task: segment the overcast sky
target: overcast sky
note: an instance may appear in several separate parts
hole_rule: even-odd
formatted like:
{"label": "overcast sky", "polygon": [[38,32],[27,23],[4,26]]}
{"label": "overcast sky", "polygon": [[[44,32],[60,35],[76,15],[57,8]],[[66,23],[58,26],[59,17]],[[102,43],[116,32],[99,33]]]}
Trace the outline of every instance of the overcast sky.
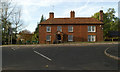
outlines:
{"label": "overcast sky", "polygon": [[24,29],[27,29],[31,31],[32,32],[34,32],[37,25],[37,22],[39,22],[41,18],[42,14],[43,14],[46,19],[49,17],[49,12],[54,12],[55,18],[62,17],[70,17],[70,11],[73,10],[75,11],[75,16],[78,17],[90,17],[95,13],[102,9],[105,13],[106,12],[108,8],[114,8],[116,12],[116,14],[114,15],[118,16],[118,1],[120,1],[120,0],[65,0],[67,1],[63,0],[12,0],[15,2],[22,8],[22,18],[24,22]]}

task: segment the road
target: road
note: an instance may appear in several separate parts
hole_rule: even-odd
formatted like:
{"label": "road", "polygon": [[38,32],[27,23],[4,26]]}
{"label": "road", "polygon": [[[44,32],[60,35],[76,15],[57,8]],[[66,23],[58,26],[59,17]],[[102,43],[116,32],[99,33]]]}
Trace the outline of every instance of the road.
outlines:
{"label": "road", "polygon": [[46,45],[40,46],[42,45],[38,46],[40,45],[32,46],[3,46],[2,49],[2,53],[3,59],[2,57],[3,63],[3,70],[118,70],[118,61],[108,57],[104,54],[104,50],[109,47],[114,47],[114,48],[118,47],[118,44],[93,44],[91,45],[57,45],[50,45],[44,46]]}

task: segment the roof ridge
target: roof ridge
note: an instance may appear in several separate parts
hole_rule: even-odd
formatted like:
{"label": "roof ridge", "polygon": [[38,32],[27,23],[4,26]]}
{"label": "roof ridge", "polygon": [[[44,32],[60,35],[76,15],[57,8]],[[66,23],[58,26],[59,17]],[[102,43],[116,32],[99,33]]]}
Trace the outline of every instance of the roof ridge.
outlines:
{"label": "roof ridge", "polygon": [[[55,19],[70,19],[72,18],[66,17],[62,17],[64,18],[52,18]],[[93,18],[91,17],[76,17],[72,19],[80,18]]]}
{"label": "roof ridge", "polygon": [[41,22],[41,24],[72,24],[70,23],[77,24],[81,24],[85,23],[86,24],[87,23],[88,24],[92,23],[93,24],[97,23],[102,24],[104,23],[99,20],[95,18],[91,17],[77,17],[75,18],[54,18],[50,19],[49,17],[46,21]]}

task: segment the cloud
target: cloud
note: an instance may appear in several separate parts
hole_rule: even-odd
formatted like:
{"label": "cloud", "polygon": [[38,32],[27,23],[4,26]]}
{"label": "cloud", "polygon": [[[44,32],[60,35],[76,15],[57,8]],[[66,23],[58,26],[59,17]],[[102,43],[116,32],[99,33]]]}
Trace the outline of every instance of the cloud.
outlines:
{"label": "cloud", "polygon": [[[100,4],[100,2],[91,2],[89,1],[87,2],[83,5],[79,6],[76,8],[77,7],[73,8],[69,8],[64,10],[64,14],[65,16],[69,16],[70,14],[71,9],[72,10],[76,11],[75,12],[76,17],[92,17],[90,16],[94,15],[94,13],[98,12],[102,9],[105,13],[106,12],[108,8],[115,8],[115,12],[116,10],[117,11],[118,8],[117,5],[113,4],[114,5],[110,5],[108,1],[108,4],[107,2],[103,2],[104,3],[106,3],[106,5],[102,4]],[[118,13],[116,12],[115,15],[116,16],[118,16]],[[81,3],[83,3],[82,1]],[[99,4],[99,5],[98,6],[98,4]],[[102,2],[101,2],[101,3],[102,3]]]}
{"label": "cloud", "polygon": [[73,9],[70,8],[65,10],[64,14],[66,15],[70,13],[71,10],[75,10],[73,11],[80,13],[88,6],[89,0],[82,6],[77,8],[71,8]]}
{"label": "cloud", "polygon": [[55,5],[61,2],[64,2],[62,0],[58,1],[60,0],[55,1],[57,0],[27,0],[23,1],[19,0],[14,0],[15,3],[16,1],[19,5],[30,6],[46,6]]}
{"label": "cloud", "polygon": [[[32,31],[34,31],[36,26],[37,26],[37,21],[39,21],[41,13],[42,15],[43,13],[45,17],[46,14],[47,19],[49,15],[48,14],[50,8],[48,7],[60,5],[61,8],[55,9],[57,10],[56,17],[60,16],[58,17],[70,16],[70,11],[73,10],[76,12],[76,16],[83,17],[89,17],[101,9],[101,6],[97,5],[88,5],[90,4],[89,2],[97,3],[98,2],[113,2],[111,1],[116,2],[117,2],[120,0],[12,0],[22,7],[22,14],[23,12],[22,16],[23,14],[22,18],[27,26],[27,30],[28,29]],[[79,6],[73,7],[67,7],[62,9],[60,9],[64,6],[68,6],[64,3],[67,2],[72,4],[72,2],[74,2],[82,4],[83,2],[87,2],[81,6],[77,5]],[[59,11],[61,10],[64,11],[62,15]],[[103,8],[105,9],[109,8],[107,7],[107,6]],[[63,6],[61,6],[62,4]],[[43,8],[45,9],[42,9]]]}
{"label": "cloud", "polygon": [[14,0],[12,1],[16,2],[21,5],[32,5],[43,6],[47,6],[54,5],[64,2],[89,2],[87,1],[92,2],[119,2],[119,0],[24,0],[26,1],[22,0]]}

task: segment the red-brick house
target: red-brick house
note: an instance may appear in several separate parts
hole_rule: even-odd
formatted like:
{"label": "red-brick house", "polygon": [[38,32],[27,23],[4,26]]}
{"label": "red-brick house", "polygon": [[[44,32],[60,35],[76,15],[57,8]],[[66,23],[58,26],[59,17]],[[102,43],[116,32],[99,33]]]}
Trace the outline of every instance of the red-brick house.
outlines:
{"label": "red-brick house", "polygon": [[39,25],[39,43],[53,43],[54,41],[65,42],[78,42],[76,41],[83,42],[87,42],[89,41],[94,42],[99,41],[103,41],[103,24],[104,26],[103,21],[103,12],[101,9],[100,12],[99,20],[95,19],[96,18],[86,17],[75,17],[75,12],[73,11],[70,12],[70,18],[54,18],[54,13],[52,12],[49,13],[49,18],[45,21],[41,22]]}

